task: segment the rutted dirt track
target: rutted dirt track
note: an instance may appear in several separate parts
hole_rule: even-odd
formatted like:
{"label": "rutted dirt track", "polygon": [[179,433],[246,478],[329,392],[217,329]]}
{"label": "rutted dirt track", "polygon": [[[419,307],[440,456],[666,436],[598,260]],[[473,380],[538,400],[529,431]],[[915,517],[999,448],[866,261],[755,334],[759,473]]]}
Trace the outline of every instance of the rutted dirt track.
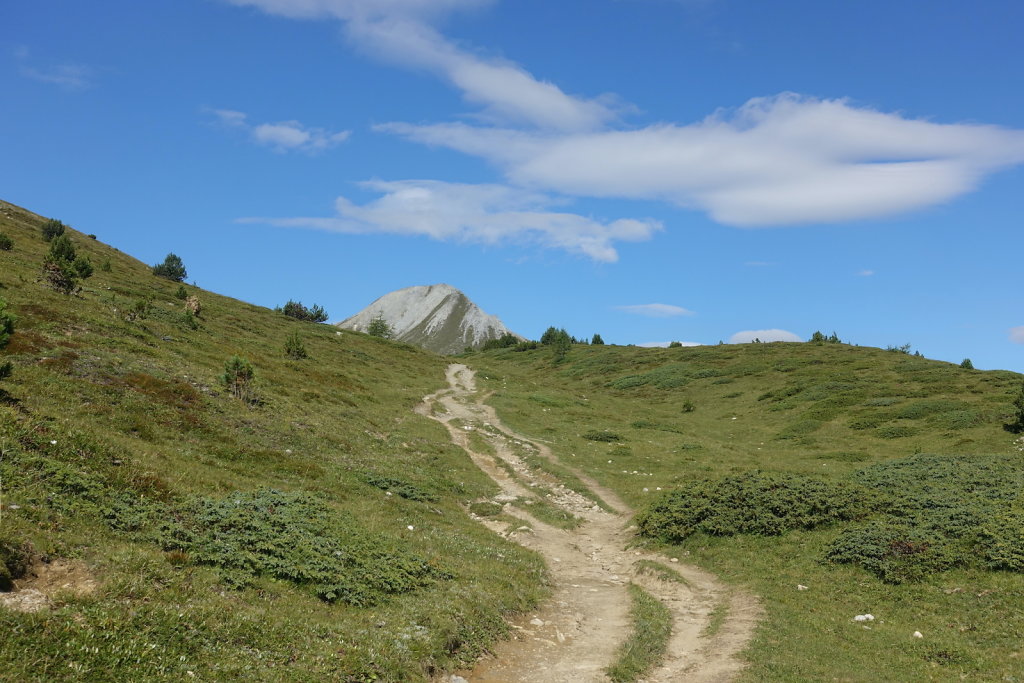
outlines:
{"label": "rutted dirt track", "polygon": [[[631,631],[628,583],[637,583],[664,603],[673,613],[673,631],[665,659],[644,681],[723,681],[731,679],[743,666],[736,656],[747,645],[760,611],[754,596],[727,588],[708,572],[680,563],[670,563],[666,557],[626,548],[631,536],[625,528],[633,511],[611,491],[577,471],[573,471],[613,512],[608,512],[541,471],[527,467],[518,453],[530,451],[553,460],[548,447],[518,434],[502,424],[493,410],[476,391],[473,370],[455,363],[447,371],[448,388],[426,397],[417,411],[446,425],[453,439],[502,490],[494,500],[504,505],[504,512],[525,521],[521,526],[483,520],[490,528],[542,554],[549,568],[555,592],[549,603],[513,626],[515,639],[497,644],[491,656],[481,660],[473,670],[460,674],[472,682],[546,681],[551,683],[607,680],[603,669],[613,662],[617,649]],[[529,514],[527,500],[538,498],[535,489],[549,491],[544,500],[586,521],[570,532],[544,523]],[[676,570],[686,582],[665,581],[636,571],[636,561],[653,560]],[[728,606],[723,623],[711,636],[703,635],[712,611],[722,603]],[[474,451],[469,434],[478,433],[496,455]]]}

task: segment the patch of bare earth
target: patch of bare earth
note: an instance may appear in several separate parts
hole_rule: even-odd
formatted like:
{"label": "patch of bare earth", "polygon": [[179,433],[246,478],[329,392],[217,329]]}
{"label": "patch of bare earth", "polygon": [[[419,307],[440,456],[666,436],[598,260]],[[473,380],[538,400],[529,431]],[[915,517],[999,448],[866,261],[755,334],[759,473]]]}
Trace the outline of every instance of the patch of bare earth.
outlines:
{"label": "patch of bare earth", "polygon": [[63,595],[80,596],[92,594],[97,589],[97,583],[84,563],[73,560],[57,559],[48,563],[38,562],[31,567],[24,577],[14,582],[14,591],[0,593],[0,608],[26,612],[36,612],[50,608]]}
{"label": "patch of bare earth", "polygon": [[[446,425],[454,443],[466,450],[473,462],[495,481],[502,491],[493,501],[503,505],[503,513],[523,520],[521,525],[482,519],[489,528],[542,554],[549,568],[554,592],[551,600],[537,611],[512,624],[513,639],[497,644],[491,655],[479,661],[472,670],[458,674],[471,682],[545,681],[551,683],[570,683],[608,680],[603,671],[613,662],[618,647],[631,633],[629,583],[637,583],[663,602],[673,613],[673,633],[664,659],[643,679],[652,683],[667,681],[724,681],[733,678],[744,665],[737,655],[747,646],[761,611],[754,595],[726,587],[708,572],[657,555],[627,548],[632,536],[626,526],[633,512],[615,493],[574,469],[574,474],[614,512],[608,512],[587,498],[563,486],[550,475],[527,466],[518,453],[531,450],[541,456],[555,460],[547,446],[508,429],[476,390],[473,370],[455,363],[447,371],[448,387],[425,398],[416,411]],[[578,528],[569,531],[545,524],[530,514],[528,500],[537,500],[536,490],[546,491],[544,501],[585,520]],[[636,561],[651,560],[670,566],[684,581],[668,581],[637,571]],[[704,635],[712,611],[723,601],[728,606],[725,619],[712,635]],[[477,453],[471,445],[470,432],[478,433],[496,454]]]}

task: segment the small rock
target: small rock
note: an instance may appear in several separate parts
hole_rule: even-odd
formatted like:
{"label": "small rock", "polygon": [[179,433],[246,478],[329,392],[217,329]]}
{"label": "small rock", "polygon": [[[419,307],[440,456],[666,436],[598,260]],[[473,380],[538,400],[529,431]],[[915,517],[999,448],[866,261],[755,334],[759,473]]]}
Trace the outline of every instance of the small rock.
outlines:
{"label": "small rock", "polygon": [[800,591],[804,591],[808,590],[808,587],[804,585],[800,584],[797,585],[797,590]]}
{"label": "small rock", "polygon": [[535,618],[530,621],[530,625],[537,626],[544,626],[545,622],[539,618]]}
{"label": "small rock", "polygon": [[912,637],[917,638],[923,638],[923,634],[919,631],[915,631],[912,635]]}
{"label": "small rock", "polygon": [[674,563],[678,563],[678,558],[672,558],[671,557],[670,562]]}
{"label": "small rock", "polygon": [[408,525],[407,528],[409,531],[413,531],[414,530],[414,526],[412,525]]}
{"label": "small rock", "polygon": [[468,683],[467,679],[457,675],[451,675],[449,678],[449,683]]}
{"label": "small rock", "polygon": [[873,615],[869,614],[863,614],[861,615],[857,615],[852,619],[857,622],[865,622],[872,621],[875,619]]}

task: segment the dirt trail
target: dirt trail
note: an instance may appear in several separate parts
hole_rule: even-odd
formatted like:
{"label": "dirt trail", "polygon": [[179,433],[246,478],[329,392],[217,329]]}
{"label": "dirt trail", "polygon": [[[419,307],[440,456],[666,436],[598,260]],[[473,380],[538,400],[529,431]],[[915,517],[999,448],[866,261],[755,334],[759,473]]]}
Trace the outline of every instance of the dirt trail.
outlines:
{"label": "dirt trail", "polygon": [[[503,512],[523,520],[520,526],[482,519],[489,528],[541,554],[549,567],[554,593],[548,604],[513,625],[514,639],[498,644],[491,655],[461,675],[472,682],[509,683],[519,681],[570,683],[607,680],[603,670],[612,663],[618,647],[632,631],[627,584],[636,582],[664,603],[673,613],[673,632],[665,660],[644,679],[650,683],[673,681],[723,681],[731,679],[743,666],[735,656],[747,645],[760,612],[755,596],[727,588],[708,572],[649,553],[626,548],[632,535],[625,528],[632,511],[615,493],[574,469],[574,474],[614,512],[608,512],[588,498],[568,489],[548,474],[528,467],[518,453],[529,452],[554,460],[549,448],[504,426],[476,389],[473,370],[455,363],[447,371],[448,388],[426,397],[416,411],[446,425],[454,443],[465,449],[473,461],[500,486],[501,493],[492,500],[504,505]],[[545,491],[542,500],[585,520],[578,528],[568,531],[543,523],[530,514],[526,501],[539,499],[536,489]],[[685,583],[665,581],[637,571],[636,561],[653,560],[678,571]],[[724,620],[712,636],[703,636],[713,610],[722,603],[728,606]],[[471,433],[477,433],[495,454],[481,453],[472,446]]]}

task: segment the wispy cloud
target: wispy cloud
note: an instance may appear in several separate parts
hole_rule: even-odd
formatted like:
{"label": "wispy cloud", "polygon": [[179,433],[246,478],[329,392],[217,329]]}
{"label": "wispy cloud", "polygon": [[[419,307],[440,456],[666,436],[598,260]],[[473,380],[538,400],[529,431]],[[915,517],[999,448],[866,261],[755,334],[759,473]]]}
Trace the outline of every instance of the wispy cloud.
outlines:
{"label": "wispy cloud", "polygon": [[799,342],[803,341],[799,336],[791,332],[780,329],[764,329],[760,330],[747,330],[738,332],[732,335],[729,339],[729,343],[735,344],[752,342],[756,339],[762,342],[773,342],[777,341],[788,342]]}
{"label": "wispy cloud", "polygon": [[943,203],[974,189],[987,174],[1024,162],[1024,131],[974,124],[940,124],[854,106],[843,100],[824,100],[787,93],[778,96],[752,99],[734,111],[721,111],[692,124],[660,124],[639,129],[560,134],[450,123],[430,125],[386,124],[378,128],[421,143],[446,147],[484,158],[499,167],[513,183],[579,196],[610,197],[663,200],[707,212],[714,220],[727,225],[748,227],[846,221],[886,216]]}
{"label": "wispy cloud", "polygon": [[693,311],[687,309],[679,306],[660,303],[653,303],[649,304],[616,306],[615,309],[628,313],[650,317],[671,317],[687,315],[694,315]]}
{"label": "wispy cloud", "polygon": [[93,68],[79,63],[62,63],[46,66],[39,66],[30,64],[30,50],[25,46],[19,46],[14,49],[13,53],[19,67],[19,73],[23,76],[37,81],[54,85],[69,91],[79,91],[87,89],[93,86],[95,73]]}
{"label": "wispy cloud", "polygon": [[299,151],[310,153],[320,152],[342,143],[350,137],[352,131],[331,132],[321,128],[303,126],[299,121],[292,120],[275,123],[250,124],[246,113],[233,110],[217,109],[211,113],[224,125],[246,131],[254,142],[271,148],[278,152]]}
{"label": "wispy cloud", "polygon": [[272,14],[304,19],[333,18],[344,22],[346,34],[355,45],[379,57],[402,65],[434,72],[461,91],[468,102],[483,107],[482,115],[487,119],[565,131],[592,130],[615,118],[617,106],[613,97],[607,96],[591,99],[576,97],[565,93],[555,84],[537,79],[515,63],[500,59],[486,59],[456,46],[445,38],[430,23],[450,11],[479,7],[490,4],[489,0],[226,0],[232,4],[255,7]]}
{"label": "wispy cloud", "polygon": [[858,272],[858,276],[865,277],[869,277],[875,275],[875,270],[865,269]]}
{"label": "wispy cloud", "polygon": [[1009,332],[1009,338],[1011,342],[1019,344],[1024,344],[1024,326],[1018,326],[1010,329]]}
{"label": "wispy cloud", "polygon": [[[751,99],[737,108],[715,110],[703,119],[626,128],[620,117],[636,110],[612,96],[575,96],[508,60],[487,56],[447,39],[436,27],[451,12],[480,9],[499,0],[222,0],[288,18],[339,20],[350,43],[382,60],[437,75],[461,91],[466,101],[475,107],[476,123],[450,122],[422,125],[395,121],[374,128],[426,145],[450,148],[488,161],[503,173],[508,185],[561,196],[654,200],[705,213],[722,225],[756,227],[842,222],[886,217],[942,204],[974,190],[988,175],[1024,162],[1024,131],[980,124],[939,123],[857,105],[845,99],[823,99],[791,93]],[[298,141],[304,128],[286,121],[262,132],[265,142],[286,150]],[[563,241],[574,242],[577,228],[573,222],[566,229],[549,224],[535,233],[556,244],[556,231],[569,230]]]}
{"label": "wispy cloud", "polygon": [[437,240],[492,245],[511,243],[534,244],[582,255],[601,262],[615,262],[618,257],[613,242],[646,240],[662,226],[657,221],[626,219],[603,222],[576,214],[552,209],[563,202],[544,194],[500,185],[474,185],[425,180],[390,181],[371,181],[360,183],[363,188],[380,193],[381,197],[360,206],[341,196],[335,202],[336,215],[332,217],[248,218],[242,222],[258,222],[284,227],[312,228],[345,233],[384,233],[404,235],[423,235]]}

